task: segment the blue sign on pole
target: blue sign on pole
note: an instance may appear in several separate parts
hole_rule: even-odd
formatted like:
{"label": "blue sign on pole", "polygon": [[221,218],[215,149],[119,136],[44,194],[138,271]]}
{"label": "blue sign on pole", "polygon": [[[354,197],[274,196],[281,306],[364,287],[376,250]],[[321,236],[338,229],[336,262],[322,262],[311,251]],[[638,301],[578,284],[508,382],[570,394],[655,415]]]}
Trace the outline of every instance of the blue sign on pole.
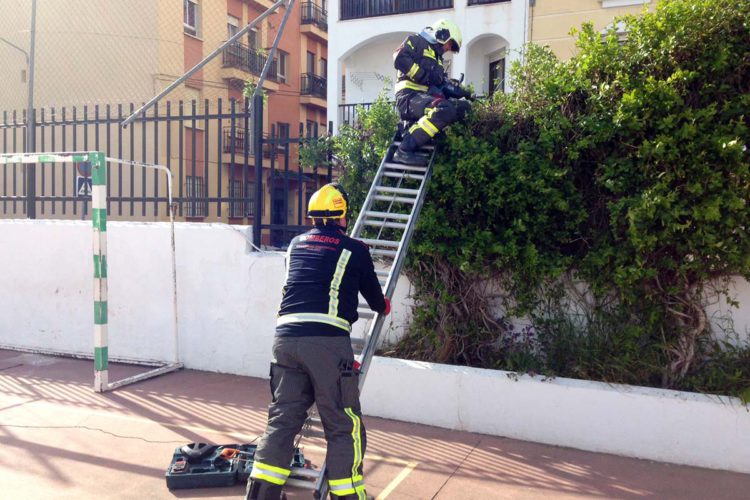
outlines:
{"label": "blue sign on pole", "polygon": [[92,188],[92,181],[91,177],[76,175],[76,197],[81,196],[91,196]]}

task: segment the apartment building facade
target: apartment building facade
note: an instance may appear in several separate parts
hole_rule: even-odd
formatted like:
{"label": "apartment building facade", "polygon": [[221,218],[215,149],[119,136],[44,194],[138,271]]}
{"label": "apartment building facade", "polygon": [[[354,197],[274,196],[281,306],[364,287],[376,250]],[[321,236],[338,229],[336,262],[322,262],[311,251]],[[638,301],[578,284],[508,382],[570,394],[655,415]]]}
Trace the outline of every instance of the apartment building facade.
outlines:
{"label": "apartment building facade", "polygon": [[[117,120],[156,95],[275,3],[270,0],[143,0],[87,2],[83,0],[64,0],[37,4],[34,101],[38,120],[48,125],[37,132],[37,149],[57,147],[93,149],[95,134],[132,136],[132,142],[124,146],[124,156],[133,151],[134,160],[165,164],[182,173],[174,189],[175,196],[198,198],[181,212],[188,219],[254,224],[254,154],[250,126],[244,107],[243,89],[247,81],[257,82],[285,14],[283,7],[251,30],[160,101],[158,108],[147,111],[144,119],[133,122],[134,132],[117,127]],[[328,34],[325,0],[305,1],[294,5],[264,83],[263,133],[268,140],[323,134],[327,129],[326,83]],[[308,196],[326,177],[327,172],[301,171],[297,159],[298,140],[287,144],[263,145],[263,223],[293,224],[304,223],[299,216]],[[10,140],[8,123],[24,123],[28,71],[23,49],[28,53],[30,13],[29,2],[19,2],[19,10],[0,21],[0,44],[0,60],[7,69],[0,78],[0,111],[7,137],[0,137],[2,152],[20,151],[22,139]],[[157,193],[148,175],[148,186],[135,186],[148,192],[148,197],[165,198],[163,181]],[[134,191],[127,174],[120,189],[124,192]],[[79,121],[86,112],[86,131]],[[74,124],[81,125],[74,139]],[[288,170],[298,175],[280,174]]]}
{"label": "apartment building facade", "polygon": [[332,0],[329,5],[331,47],[330,52],[330,74],[328,95],[329,115],[336,129],[344,122],[353,121],[353,109],[356,104],[372,102],[383,89],[392,96],[395,73],[392,63],[392,54],[404,38],[441,18],[450,18],[462,29],[463,46],[459,54],[447,56],[447,69],[451,77],[458,78],[463,74],[465,83],[472,84],[479,95],[510,91],[505,77],[511,63],[519,57],[522,47],[529,41],[550,46],[559,57],[568,58],[575,52],[574,38],[569,33],[570,29],[590,20],[599,29],[605,28],[616,16],[639,12],[649,0],[416,0],[409,1],[387,0],[368,2],[356,0]]}
{"label": "apartment building facade", "polygon": [[613,24],[614,18],[626,15],[638,15],[645,9],[652,9],[658,0],[536,0],[530,8],[529,40],[539,45],[549,46],[560,59],[567,59],[576,53],[575,38],[570,29],[580,27],[583,22],[591,22],[596,30],[603,31]]}

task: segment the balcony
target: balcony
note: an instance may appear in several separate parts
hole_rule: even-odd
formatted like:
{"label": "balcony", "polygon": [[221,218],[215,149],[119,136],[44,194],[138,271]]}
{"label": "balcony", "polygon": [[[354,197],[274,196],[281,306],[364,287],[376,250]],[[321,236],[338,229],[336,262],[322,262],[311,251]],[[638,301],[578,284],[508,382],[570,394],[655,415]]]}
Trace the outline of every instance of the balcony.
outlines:
{"label": "balcony", "polygon": [[512,0],[467,0],[467,4],[468,6],[479,5],[483,5],[499,3],[507,3],[511,1]]}
{"label": "balcony", "polygon": [[340,16],[341,20],[347,20],[418,12],[442,9],[452,9],[454,4],[454,0],[340,0]]}
{"label": "balcony", "polygon": [[[236,164],[242,164],[244,160],[246,148],[248,158],[254,157],[254,138],[245,128],[226,126],[223,128],[222,157],[222,162],[227,165]],[[284,147],[264,142],[262,148],[263,158],[270,159],[275,148],[277,154],[283,154]],[[268,140],[269,135],[265,132],[263,135],[264,140]]]}
{"label": "balcony", "polygon": [[310,73],[301,74],[301,82],[300,97],[301,103],[315,106],[324,109],[326,108],[327,88],[327,82],[326,78]]}
{"label": "balcony", "polygon": [[253,140],[252,136],[247,136],[247,131],[243,128],[237,127],[225,126],[223,129],[223,153],[227,154],[244,155],[247,139],[248,156],[253,156]]}
{"label": "balcony", "polygon": [[315,26],[324,32],[328,32],[327,11],[318,6],[313,2],[303,2],[301,5],[302,12],[301,19],[301,23],[303,26],[307,25],[311,25]]}
{"label": "balcony", "polygon": [[[222,55],[223,61],[222,79],[247,81],[247,76],[241,73],[249,73],[260,77],[268,56],[239,42],[234,42],[225,48]],[[278,69],[278,61],[273,61],[270,67],[264,83],[264,88],[271,90],[278,90]]]}

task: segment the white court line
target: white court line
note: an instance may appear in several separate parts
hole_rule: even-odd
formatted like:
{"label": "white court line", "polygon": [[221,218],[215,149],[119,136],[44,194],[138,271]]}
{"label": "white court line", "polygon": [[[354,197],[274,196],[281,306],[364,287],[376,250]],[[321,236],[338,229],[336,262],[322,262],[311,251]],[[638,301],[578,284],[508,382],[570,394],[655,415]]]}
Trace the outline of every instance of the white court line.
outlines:
{"label": "white court line", "polygon": [[382,492],[377,496],[376,500],[383,500],[387,498],[395,489],[411,472],[419,464],[416,462],[409,462],[404,469],[400,472],[398,476],[392,480]]}

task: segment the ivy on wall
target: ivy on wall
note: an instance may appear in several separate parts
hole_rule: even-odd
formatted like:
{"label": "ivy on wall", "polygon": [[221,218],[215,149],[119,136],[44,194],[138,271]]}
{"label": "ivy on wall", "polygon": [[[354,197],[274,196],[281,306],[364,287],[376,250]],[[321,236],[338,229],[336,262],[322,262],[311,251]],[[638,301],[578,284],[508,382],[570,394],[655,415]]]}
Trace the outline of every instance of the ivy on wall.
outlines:
{"label": "ivy on wall", "polygon": [[[397,355],[428,360],[683,389],[739,394],[750,389],[750,348],[742,343],[721,343],[712,334],[705,310],[707,300],[726,299],[727,280],[734,275],[750,277],[750,151],[750,4],[745,0],[662,0],[652,13],[620,19],[627,33],[624,42],[614,28],[603,35],[586,24],[578,32],[578,54],[566,62],[558,60],[548,49],[531,45],[511,72],[513,94],[500,94],[476,107],[468,123],[447,132],[410,255],[410,275],[417,289],[417,306],[410,334],[392,352]],[[530,327],[515,329],[507,318],[527,316]],[[341,150],[351,155],[356,150],[343,139]],[[367,176],[350,179],[366,184]],[[351,141],[369,140],[361,134]],[[498,306],[506,313],[497,318]]]}

